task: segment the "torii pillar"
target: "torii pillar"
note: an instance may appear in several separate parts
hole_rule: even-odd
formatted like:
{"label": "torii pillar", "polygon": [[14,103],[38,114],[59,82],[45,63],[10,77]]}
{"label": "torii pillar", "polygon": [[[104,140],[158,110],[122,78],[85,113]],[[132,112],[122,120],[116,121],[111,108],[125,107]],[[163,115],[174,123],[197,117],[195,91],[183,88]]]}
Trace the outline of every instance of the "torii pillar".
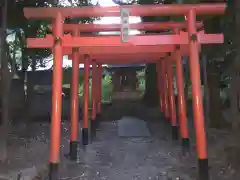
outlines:
{"label": "torii pillar", "polygon": [[209,180],[208,162],[207,147],[206,136],[203,111],[202,93],[201,91],[200,70],[199,56],[198,41],[196,27],[196,11],[192,8],[187,15],[187,20],[189,37],[190,41],[189,43],[190,53],[189,57],[190,73],[192,84],[192,94],[194,121],[196,136],[196,141],[198,156],[198,166],[199,170],[198,171],[199,175],[198,176],[199,180]]}
{"label": "torii pillar", "polygon": [[[72,89],[71,96],[71,123],[70,142],[70,147],[69,156],[71,160],[76,160],[77,158],[77,151],[79,143],[78,140],[78,135],[79,135],[78,131],[79,131],[78,127],[79,121],[78,123],[79,117],[79,98],[78,94],[79,88],[79,62],[78,58],[79,58],[78,52],[78,48],[73,48],[72,65],[72,76],[71,91]],[[78,30],[74,30],[76,31],[73,31],[73,36],[77,37],[79,33]]]}
{"label": "torii pillar", "polygon": [[102,113],[101,115],[102,111],[102,82],[103,68],[101,63],[98,63],[97,66],[98,70],[97,68],[98,72],[97,70],[97,94],[96,92],[97,96],[97,108],[96,121],[98,125],[99,122],[102,118]]}
{"label": "torii pillar", "polygon": [[[173,83],[172,63],[172,61],[171,60],[167,62],[166,63],[167,79],[168,93],[169,111],[171,125],[172,131],[172,139],[174,140],[178,140],[178,130],[176,118],[176,114],[175,99]],[[169,55],[171,56],[171,52]]]}
{"label": "torii pillar", "polygon": [[97,90],[98,92],[97,87],[97,65],[95,61],[93,59],[92,64],[92,89],[91,87],[92,93],[92,109],[91,126],[91,131],[92,135],[96,136],[95,135],[96,131],[96,125],[97,121],[96,117],[97,113]]}
{"label": "torii pillar", "polygon": [[84,145],[88,145],[89,143],[89,115],[88,111],[89,105],[89,79],[90,63],[90,59],[89,55],[84,55],[84,82],[83,99],[84,97],[83,104],[83,119],[82,136],[82,144]]}
{"label": "torii pillar", "polygon": [[64,33],[63,30],[63,18],[61,14],[62,13],[57,13],[55,21],[54,32],[55,39],[55,43],[53,49],[54,59],[53,70],[54,68],[53,75],[53,81],[52,102],[52,111],[51,124],[50,155],[50,160],[49,158],[50,164],[49,179],[51,180],[55,180],[59,179],[58,168],[59,168],[60,156],[60,148],[61,126],[62,104],[62,73],[63,53],[63,49],[61,43],[61,39]]}
{"label": "torii pillar", "polygon": [[182,56],[179,49],[179,46],[177,46],[176,49],[174,56],[176,67],[176,78],[177,90],[178,96],[177,94],[178,102],[178,114],[180,130],[180,134],[181,138],[183,151],[187,150],[188,152],[190,144],[188,130],[188,126],[187,117],[185,97],[184,88],[183,68],[182,60]]}

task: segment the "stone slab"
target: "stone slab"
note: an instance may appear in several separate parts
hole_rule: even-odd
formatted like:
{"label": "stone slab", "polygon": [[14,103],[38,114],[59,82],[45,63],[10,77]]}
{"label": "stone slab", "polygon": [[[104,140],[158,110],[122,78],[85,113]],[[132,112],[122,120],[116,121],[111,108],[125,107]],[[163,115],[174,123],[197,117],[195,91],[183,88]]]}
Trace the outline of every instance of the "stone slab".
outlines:
{"label": "stone slab", "polygon": [[147,123],[143,120],[137,118],[131,117],[123,117],[123,118],[117,121],[118,129],[118,136],[121,137],[146,137],[150,136],[150,134],[149,130],[147,126]]}

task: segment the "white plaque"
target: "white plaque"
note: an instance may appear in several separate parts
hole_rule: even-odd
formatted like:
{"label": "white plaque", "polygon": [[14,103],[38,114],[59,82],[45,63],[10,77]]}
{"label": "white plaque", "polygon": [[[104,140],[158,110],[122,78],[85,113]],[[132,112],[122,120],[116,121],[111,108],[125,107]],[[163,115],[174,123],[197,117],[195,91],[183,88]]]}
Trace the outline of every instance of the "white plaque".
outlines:
{"label": "white plaque", "polygon": [[121,14],[121,38],[122,42],[128,42],[130,29],[129,26],[129,19],[130,13],[129,9],[125,8],[121,8],[120,10]]}

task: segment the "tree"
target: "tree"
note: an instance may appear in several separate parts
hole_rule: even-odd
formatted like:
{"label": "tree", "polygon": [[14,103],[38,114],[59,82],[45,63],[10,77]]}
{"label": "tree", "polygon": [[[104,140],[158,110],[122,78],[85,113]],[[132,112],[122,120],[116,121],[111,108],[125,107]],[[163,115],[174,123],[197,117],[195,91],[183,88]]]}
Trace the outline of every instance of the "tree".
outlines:
{"label": "tree", "polygon": [[[74,7],[92,5],[89,0],[67,1],[58,1],[52,1],[36,0],[32,1],[27,0],[23,1],[14,1],[15,5],[13,5],[8,9],[12,12],[18,13],[13,15],[18,18],[17,20],[9,23],[9,28],[17,29],[16,33],[18,38],[20,41],[20,45],[22,53],[22,69],[24,76],[24,82],[28,81],[27,80],[27,74],[26,72],[29,67],[30,66],[33,71],[39,66],[43,67],[50,61],[47,59],[52,59],[51,51],[48,49],[30,49],[26,48],[25,43],[25,37],[43,37],[47,34],[52,32],[50,30],[48,27],[49,23],[52,23],[48,20],[29,20],[25,19],[23,12],[23,7],[35,7],[64,6],[72,6]],[[24,87],[28,87],[25,94],[27,96],[25,97],[26,101],[26,109],[28,109],[28,105],[31,101],[31,94],[33,94],[33,84],[25,83]],[[65,23],[77,23],[81,22],[82,23],[91,22],[96,18],[68,18]],[[22,23],[16,23],[16,21],[20,22]]]}
{"label": "tree", "polygon": [[[234,54],[234,47],[232,42],[233,38],[232,25],[233,18],[230,12],[238,12],[239,14],[239,9],[236,10],[238,6],[239,1],[236,2],[238,3],[235,7],[235,10],[230,10],[223,16],[214,17],[210,16],[205,17],[201,18],[204,22],[205,31],[209,33],[220,33],[224,31],[226,44],[221,45],[205,45],[203,49],[204,49],[204,54],[207,54],[207,75],[209,83],[209,88],[210,116],[210,125],[213,127],[222,127],[226,125],[221,112],[222,108],[222,104],[220,96],[220,84],[225,68],[232,65],[232,61]],[[156,89],[156,69],[154,64],[148,64],[146,68],[146,90],[144,98],[145,102],[150,105],[157,105],[158,95]],[[223,0],[166,0],[168,1],[160,0],[138,0],[138,4],[147,4],[162,3],[166,4],[173,3],[210,3],[223,2]],[[142,22],[155,21],[169,21],[167,20],[183,21],[184,19],[177,17],[167,17],[163,18],[155,17],[142,17]],[[188,82],[190,78],[185,76],[185,81]],[[189,83],[186,83],[186,89],[188,89]],[[235,31],[239,32],[240,28]],[[187,71],[185,75],[188,75]],[[234,67],[239,67],[239,65]]]}
{"label": "tree", "polygon": [[6,49],[6,33],[7,17],[7,13],[8,1],[6,0],[1,4],[1,12],[2,18],[1,23],[0,42],[0,48],[1,68],[1,86],[2,86],[1,90],[1,94],[2,94],[6,95],[1,97],[1,113],[2,125],[0,129],[0,140],[1,148],[2,148],[0,156],[0,160],[3,161],[7,158],[6,143],[5,137],[6,138],[7,137],[8,129],[8,101],[9,103],[8,95],[9,85],[8,81],[9,77],[8,65]]}
{"label": "tree", "polygon": [[[227,68],[232,65],[232,55],[233,50],[232,35],[232,15],[230,9],[228,8],[224,16],[213,16],[215,17],[208,16],[203,19],[204,23],[204,30],[208,33],[220,33],[224,32],[225,40],[225,44],[213,45],[209,44],[203,46],[203,52],[208,60],[206,64],[207,68],[207,75],[208,87],[204,88],[208,88],[209,98],[209,114],[208,114],[210,121],[210,127],[220,128],[227,127],[227,124],[223,116],[222,111],[222,100],[220,94],[222,86],[224,73]],[[213,1],[205,0],[201,0],[201,2],[206,3],[211,3],[224,2],[221,0],[211,0]]]}
{"label": "tree", "polygon": [[[33,70],[36,69],[37,63],[44,67],[46,57],[50,56],[51,52],[47,49],[27,49],[25,41],[26,37],[42,37],[46,34],[51,32],[50,31],[47,26],[50,22],[48,20],[34,21],[25,19],[23,11],[24,7],[40,7],[59,6],[63,6],[66,4],[61,4],[55,0],[48,1],[42,0],[7,0],[0,2],[0,12],[1,16],[0,23],[2,26],[0,34],[0,49],[1,71],[1,92],[0,97],[2,102],[1,105],[2,122],[1,131],[4,134],[0,134],[1,138],[5,139],[8,132],[8,126],[10,121],[9,112],[9,95],[12,77],[12,72],[16,67],[16,56],[11,57],[10,52],[11,48],[9,46],[14,45],[10,43],[8,47],[6,40],[7,35],[6,31],[9,30],[14,33],[18,44],[15,44],[14,47],[18,46],[21,51],[21,61],[22,70],[25,75],[27,70],[30,64]],[[76,1],[69,1],[71,6],[84,6],[91,5],[89,0],[80,0]],[[94,20],[96,18],[72,18],[65,21],[78,23],[81,22],[89,22]],[[9,70],[9,63],[12,66]],[[33,89],[30,86],[29,90]],[[12,54],[15,55],[15,52]],[[29,102],[27,98],[27,102]]]}
{"label": "tree", "polygon": [[229,5],[229,11],[232,16],[231,21],[232,19],[232,26],[229,26],[234,30],[229,32],[233,33],[232,34],[232,39],[231,37],[233,47],[231,53],[229,53],[233,61],[232,64],[231,73],[232,71],[231,78],[231,85],[230,90],[231,88],[230,101],[230,105],[233,122],[232,126],[234,130],[239,130],[240,125],[239,116],[239,101],[240,103],[239,94],[239,75],[240,65],[239,61],[240,55],[240,40],[239,36],[240,26],[240,1],[236,0],[230,0],[228,1]]}

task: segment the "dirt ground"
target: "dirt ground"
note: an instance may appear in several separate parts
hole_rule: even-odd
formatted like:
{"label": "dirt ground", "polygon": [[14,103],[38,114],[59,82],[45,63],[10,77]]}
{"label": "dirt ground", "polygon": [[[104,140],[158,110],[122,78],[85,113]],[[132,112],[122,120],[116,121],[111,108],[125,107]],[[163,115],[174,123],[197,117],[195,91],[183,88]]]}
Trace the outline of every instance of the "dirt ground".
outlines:
{"label": "dirt ground", "polygon": [[[181,149],[180,142],[172,141],[170,127],[167,122],[160,118],[158,113],[154,113],[155,111],[148,109],[131,109],[137,114],[142,114],[142,118],[147,121],[151,135],[150,137],[140,138],[120,138],[117,133],[117,122],[110,117],[109,113],[105,112],[108,116],[101,123],[96,137],[91,144],[84,148],[81,148],[80,155],[80,163],[77,164],[68,160],[63,156],[68,152],[69,134],[69,121],[63,121],[62,126],[61,159],[60,174],[61,180],[70,180],[74,179],[85,180],[177,180],[195,180],[197,176],[197,165],[196,160],[195,145],[192,144],[190,154],[183,156]],[[47,179],[48,160],[49,150],[49,129],[50,125],[46,122],[36,122],[27,125],[23,124],[17,124],[13,126],[8,142],[8,150],[9,158],[7,161],[0,164],[0,180],[9,179],[17,179],[19,173],[26,169],[36,167],[36,171],[33,176],[40,176],[36,179]],[[208,135],[210,174],[213,180],[240,180],[239,170],[240,150],[238,144],[238,136],[225,131],[218,131],[210,128]],[[108,111],[113,112],[114,107],[110,107]]]}

